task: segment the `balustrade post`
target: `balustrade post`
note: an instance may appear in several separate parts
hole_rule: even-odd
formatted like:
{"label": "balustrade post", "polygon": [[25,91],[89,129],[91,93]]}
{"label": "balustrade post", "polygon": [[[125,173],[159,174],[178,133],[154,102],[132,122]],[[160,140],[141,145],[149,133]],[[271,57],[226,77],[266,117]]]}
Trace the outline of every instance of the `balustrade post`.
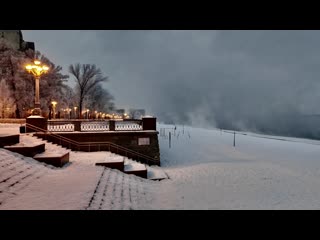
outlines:
{"label": "balustrade post", "polygon": [[156,118],[154,117],[143,117],[142,120],[142,126],[143,130],[156,130]]}
{"label": "balustrade post", "polygon": [[75,121],[73,122],[74,126],[74,131],[78,131],[81,132],[81,121]]}
{"label": "balustrade post", "polygon": [[109,120],[109,130],[111,131],[115,131],[115,121],[113,120]]}

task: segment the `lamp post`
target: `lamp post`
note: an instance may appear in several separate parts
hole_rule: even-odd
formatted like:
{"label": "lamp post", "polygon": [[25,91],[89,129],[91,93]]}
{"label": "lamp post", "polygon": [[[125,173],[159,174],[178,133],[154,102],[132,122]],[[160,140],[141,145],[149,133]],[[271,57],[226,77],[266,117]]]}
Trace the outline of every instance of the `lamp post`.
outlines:
{"label": "lamp post", "polygon": [[56,101],[52,101],[51,103],[53,106],[53,119],[55,119],[56,109],[55,111],[57,103]]}
{"label": "lamp post", "polygon": [[40,116],[41,114],[40,104],[39,85],[40,76],[48,71],[49,69],[50,68],[45,65],[41,65],[41,62],[35,59],[34,64],[29,64],[25,67],[28,72],[32,74],[35,78],[35,107],[32,113],[32,115],[36,115]]}
{"label": "lamp post", "polygon": [[71,108],[68,108],[68,119],[71,119],[71,113],[72,115],[71,111]]}
{"label": "lamp post", "polygon": [[89,113],[89,109],[86,110],[87,114],[87,119],[89,119],[88,115]]}
{"label": "lamp post", "polygon": [[75,117],[76,120],[77,118],[77,107],[74,107]]}

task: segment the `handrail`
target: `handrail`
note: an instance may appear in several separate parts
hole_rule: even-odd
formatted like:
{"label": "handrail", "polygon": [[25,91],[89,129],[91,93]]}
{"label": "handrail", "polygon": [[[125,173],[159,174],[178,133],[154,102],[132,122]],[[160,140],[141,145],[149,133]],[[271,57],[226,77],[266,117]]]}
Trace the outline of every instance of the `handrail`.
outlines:
{"label": "handrail", "polygon": [[107,144],[118,148],[131,153],[139,155],[142,157],[146,158],[150,158],[151,161],[156,161],[155,159],[149,156],[135,151],[124,147],[111,142],[80,142],[82,143],[78,143],[83,146],[87,146],[91,144],[100,145]]}
{"label": "handrail", "polygon": [[28,128],[28,125],[31,129],[42,132],[47,134],[48,133],[56,138],[60,139],[58,140],[62,139],[68,142],[68,143],[72,143],[76,145],[80,144],[79,143],[71,139],[66,138],[60,135],[58,135],[48,130],[43,129],[27,123],[26,125]]}
{"label": "handrail", "polygon": [[112,146],[118,149],[125,151],[126,153],[130,153],[136,155],[137,157],[141,157],[146,159],[148,164],[148,161],[150,161],[154,163],[158,163],[158,160],[149,156],[135,151],[116,144],[111,142],[78,142],[64,137],[60,135],[56,134],[52,132],[27,123],[26,122],[26,126],[34,130],[42,132],[49,135],[54,137],[60,140],[62,140],[70,144],[72,144],[79,148],[85,146],[99,146],[103,145]]}

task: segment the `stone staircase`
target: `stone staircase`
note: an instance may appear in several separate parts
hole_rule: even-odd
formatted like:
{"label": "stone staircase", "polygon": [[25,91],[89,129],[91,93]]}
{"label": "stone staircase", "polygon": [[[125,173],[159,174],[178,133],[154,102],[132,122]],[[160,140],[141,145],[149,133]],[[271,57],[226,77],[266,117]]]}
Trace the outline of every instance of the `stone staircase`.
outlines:
{"label": "stone staircase", "polygon": [[[69,159],[71,150],[65,147],[59,145],[37,137],[30,133],[15,135],[0,135],[0,143],[2,143],[2,147],[13,152],[16,152],[27,157],[31,157],[40,162],[52,165],[56,167],[62,167],[69,162]],[[145,164],[137,162],[129,158],[118,155],[114,153],[108,152],[103,160],[98,160],[94,165],[107,167],[112,169],[116,169],[121,171],[127,174],[131,174],[147,179],[155,180],[159,180],[166,179],[167,177],[163,170],[157,166],[153,166],[151,167]]]}
{"label": "stone staircase", "polygon": [[[100,160],[95,163],[96,166],[102,166],[110,168],[119,170],[127,174],[132,174],[144,178],[152,180],[161,180],[169,178],[164,171],[158,166],[150,166],[146,164],[140,163],[130,158],[122,156],[112,152],[108,152],[102,161]],[[54,144],[60,146],[59,141],[54,138],[50,138],[47,140],[43,140],[43,135],[36,134],[35,137],[44,141],[52,144],[53,140]],[[66,143],[65,148],[73,152]]]}
{"label": "stone staircase", "polygon": [[0,136],[1,147],[7,150],[18,153],[22,155],[27,157],[31,157],[38,161],[58,167],[62,167],[69,162],[69,151],[66,149],[57,145],[52,144],[34,137],[30,134],[22,134],[20,135],[10,135],[10,141],[7,141],[8,135],[4,136]]}
{"label": "stone staircase", "polygon": [[105,159],[102,161],[96,163],[95,165],[100,166],[102,166],[110,168],[119,170],[127,174],[133,174],[140,177],[145,178],[147,178],[148,174],[147,173],[147,169],[145,165],[134,161],[122,156],[120,156],[112,153],[108,155],[107,155]]}
{"label": "stone staircase", "polygon": [[[102,159],[96,161],[95,164],[97,166],[102,166],[107,167],[112,169],[116,169],[123,172],[127,174],[130,174],[147,179],[154,180],[159,180],[168,179],[168,177],[164,171],[158,166],[150,166],[146,164],[140,163],[130,158],[119,155],[115,153],[109,152],[107,152],[106,156],[101,160]],[[43,140],[41,137],[37,137],[38,139],[42,141],[52,145],[62,147],[58,144],[54,144],[47,140]],[[67,147],[63,149],[68,149],[68,147]]]}
{"label": "stone staircase", "polygon": [[43,176],[44,176],[49,172],[51,167],[47,167],[41,164],[34,164],[36,161],[31,158],[24,158],[23,156],[19,155],[14,158],[13,159],[12,154],[4,150],[0,150],[1,151],[0,158],[0,206],[9,199],[17,195],[17,193],[24,189],[27,186],[31,184],[36,181]]}

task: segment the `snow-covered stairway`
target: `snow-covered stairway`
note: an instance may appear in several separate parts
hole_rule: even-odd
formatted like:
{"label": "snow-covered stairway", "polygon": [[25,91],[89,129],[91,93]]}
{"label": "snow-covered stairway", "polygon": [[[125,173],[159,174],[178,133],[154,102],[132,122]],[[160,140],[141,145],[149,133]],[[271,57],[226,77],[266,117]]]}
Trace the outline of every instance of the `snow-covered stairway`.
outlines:
{"label": "snow-covered stairway", "polygon": [[145,178],[147,178],[147,170],[144,164],[139,163],[134,161],[130,161],[128,158],[112,153],[108,154],[107,154],[104,160],[96,163],[97,166],[104,166],[110,168],[119,170],[127,174],[133,174],[140,177]]}
{"label": "snow-covered stairway", "polygon": [[161,180],[166,179],[168,178],[164,171],[158,166],[149,166],[145,164],[140,163],[126,157],[121,156],[113,153],[108,153],[104,159],[103,161],[100,161],[95,164],[98,166],[102,166],[110,168],[119,170],[127,174],[132,174],[137,176],[140,177],[152,180]]}
{"label": "snow-covered stairway", "polygon": [[55,168],[50,166],[46,166],[29,157],[25,157],[21,155],[4,149],[0,149],[0,206],[2,205],[11,198],[16,196],[20,191],[32,183],[48,173],[51,169],[49,168]]}
{"label": "snow-covered stairway", "polygon": [[105,209],[112,210],[133,210],[138,209],[145,205],[143,203],[149,200],[149,195],[146,191],[147,187],[153,182],[133,175],[122,174],[118,170],[105,167],[98,182],[91,198],[88,204],[85,209],[88,210],[101,210]]}
{"label": "snow-covered stairway", "polygon": [[25,156],[34,158],[35,160],[49,164],[57,167],[61,167],[69,162],[69,151],[63,147],[53,144],[41,139],[35,137],[31,134],[20,134],[20,138],[19,142],[13,145],[8,146],[4,146],[4,148],[10,151],[18,153]]}

